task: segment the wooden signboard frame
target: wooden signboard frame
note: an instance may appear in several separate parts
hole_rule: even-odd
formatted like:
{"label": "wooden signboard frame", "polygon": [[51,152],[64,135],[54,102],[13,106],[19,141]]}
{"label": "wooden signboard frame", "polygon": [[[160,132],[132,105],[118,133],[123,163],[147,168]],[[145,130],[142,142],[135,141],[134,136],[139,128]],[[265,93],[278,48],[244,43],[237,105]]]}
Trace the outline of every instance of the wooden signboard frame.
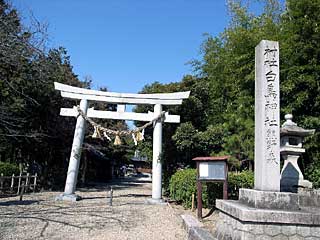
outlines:
{"label": "wooden signboard frame", "polygon": [[[229,158],[229,156],[220,156],[218,157],[198,157],[191,159],[195,161],[196,161],[197,171],[197,215],[198,219],[202,220],[202,183],[209,182],[222,182],[223,184],[223,199],[227,199],[228,197],[228,193],[227,189],[228,185],[227,183],[228,175],[228,168],[227,161]],[[223,162],[224,164],[224,173],[225,179],[204,178],[200,178],[200,163],[210,162]]]}

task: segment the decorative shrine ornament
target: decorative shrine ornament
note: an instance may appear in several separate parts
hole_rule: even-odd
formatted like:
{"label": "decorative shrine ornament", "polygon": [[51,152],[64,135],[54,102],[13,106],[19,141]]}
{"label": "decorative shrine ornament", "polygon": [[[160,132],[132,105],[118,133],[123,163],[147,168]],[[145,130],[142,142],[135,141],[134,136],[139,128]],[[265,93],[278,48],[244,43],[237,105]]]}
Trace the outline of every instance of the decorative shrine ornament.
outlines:
{"label": "decorative shrine ornament", "polygon": [[[131,135],[136,146],[139,142],[144,140],[144,134],[145,128],[146,128],[151,125],[154,125],[158,120],[163,121],[165,117],[165,113],[164,111],[158,116],[149,122],[144,125],[133,130],[124,130],[118,131],[106,128],[103,127],[95,122],[84,114],[85,113],[81,110],[79,105],[78,104],[77,109],[80,115],[94,127],[94,133],[92,134],[92,138],[97,138],[101,139],[104,137],[111,141],[111,139],[109,135],[114,135],[115,137],[114,141],[114,145],[122,145],[122,142],[120,136],[123,135]],[[102,131],[103,135],[101,133]]]}

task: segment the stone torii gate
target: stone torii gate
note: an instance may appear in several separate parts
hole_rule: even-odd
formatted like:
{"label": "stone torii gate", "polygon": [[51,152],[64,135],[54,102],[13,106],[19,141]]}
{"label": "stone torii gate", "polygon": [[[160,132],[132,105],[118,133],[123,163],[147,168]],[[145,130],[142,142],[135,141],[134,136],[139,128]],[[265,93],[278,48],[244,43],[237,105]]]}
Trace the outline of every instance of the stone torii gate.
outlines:
{"label": "stone torii gate", "polygon": [[[106,92],[75,87],[55,82],[55,89],[60,91],[62,97],[80,100],[80,110],[90,118],[97,118],[123,120],[143,121],[148,122],[153,120],[161,114],[163,105],[178,105],[182,104],[183,99],[187,99],[190,95],[190,91],[185,92],[146,94],[119,93],[111,92]],[[78,112],[77,107],[71,108],[61,108],[60,115],[77,117],[77,119],[72,147],[68,169],[64,193],[57,197],[56,200],[61,200],[76,201],[80,199],[80,196],[76,195],[75,192],[81,155],[81,150],[85,132],[85,120]],[[180,115],[170,115],[166,112],[163,119],[159,119],[154,123],[153,136],[153,151],[152,174],[152,203],[162,203],[162,163],[160,158],[162,151],[162,121],[170,123],[180,123]],[[89,108],[90,101],[100,101],[115,104],[117,104],[117,112],[113,111],[108,111],[94,110],[94,108]],[[126,104],[137,105],[154,105],[154,112],[142,113],[126,112],[125,109]]]}

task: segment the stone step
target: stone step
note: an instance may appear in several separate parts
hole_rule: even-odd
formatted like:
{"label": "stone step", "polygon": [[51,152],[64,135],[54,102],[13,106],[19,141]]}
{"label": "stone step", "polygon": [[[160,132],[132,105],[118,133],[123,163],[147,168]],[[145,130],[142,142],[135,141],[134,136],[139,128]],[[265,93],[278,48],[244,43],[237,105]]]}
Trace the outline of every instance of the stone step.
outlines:
{"label": "stone step", "polygon": [[198,220],[194,217],[190,215],[181,215],[183,222],[183,224],[185,228],[188,233],[188,235],[187,239],[190,240],[216,240],[216,238],[214,238],[210,232],[203,228],[203,224]]}

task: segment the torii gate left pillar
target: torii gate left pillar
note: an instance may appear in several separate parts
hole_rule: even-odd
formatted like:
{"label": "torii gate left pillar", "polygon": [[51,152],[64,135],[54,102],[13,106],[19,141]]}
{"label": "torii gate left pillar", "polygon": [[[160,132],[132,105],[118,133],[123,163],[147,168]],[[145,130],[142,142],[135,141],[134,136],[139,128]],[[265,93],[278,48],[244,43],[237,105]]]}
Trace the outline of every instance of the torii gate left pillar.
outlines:
{"label": "torii gate left pillar", "polygon": [[[70,158],[68,169],[66,182],[65,186],[64,193],[56,197],[56,200],[61,200],[76,201],[82,198],[75,194],[76,187],[80,161],[81,158],[82,146],[85,133],[86,125],[85,119],[80,115],[78,113],[77,120],[75,130]],[[88,108],[88,102],[85,98],[80,101],[80,108],[86,115]]]}

